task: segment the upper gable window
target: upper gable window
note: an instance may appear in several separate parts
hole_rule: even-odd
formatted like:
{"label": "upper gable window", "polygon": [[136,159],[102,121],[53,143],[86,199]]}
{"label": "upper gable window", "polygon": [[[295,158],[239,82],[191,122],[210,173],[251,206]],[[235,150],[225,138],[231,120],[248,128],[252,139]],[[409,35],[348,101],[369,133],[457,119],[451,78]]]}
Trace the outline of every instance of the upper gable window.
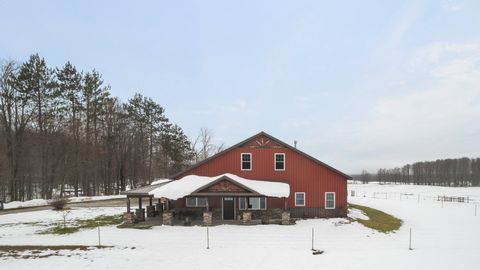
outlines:
{"label": "upper gable window", "polygon": [[242,153],[241,156],[241,170],[243,170],[250,171],[252,167],[252,157],[251,153]]}
{"label": "upper gable window", "polygon": [[274,167],[276,171],[284,171],[285,169],[285,154],[283,153],[276,153],[275,156],[275,162]]}

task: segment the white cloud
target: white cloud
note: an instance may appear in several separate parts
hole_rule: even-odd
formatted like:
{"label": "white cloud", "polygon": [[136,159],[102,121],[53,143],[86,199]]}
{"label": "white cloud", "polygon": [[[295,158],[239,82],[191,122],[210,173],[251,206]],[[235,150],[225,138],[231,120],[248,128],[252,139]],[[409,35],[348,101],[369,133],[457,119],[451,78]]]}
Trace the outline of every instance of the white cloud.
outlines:
{"label": "white cloud", "polygon": [[250,113],[252,110],[246,101],[242,99],[238,99],[234,101],[233,102],[233,103],[221,106],[221,108],[223,111],[236,113]]}
{"label": "white cloud", "polygon": [[463,7],[462,5],[457,2],[459,1],[446,0],[448,1],[443,1],[442,6],[443,9],[453,12],[459,11],[459,10],[463,9]]}
{"label": "white cloud", "polygon": [[[344,157],[348,151],[351,155],[348,160],[342,160],[339,156],[339,163],[348,162],[344,167],[350,167],[352,171],[358,171],[363,167],[370,169],[377,168],[381,166],[399,166],[409,162],[428,159],[480,155],[480,96],[480,44],[476,43],[453,44],[443,43],[433,43],[422,48],[415,53],[405,73],[412,73],[419,72],[423,77],[421,83],[412,82],[403,86],[398,86],[394,95],[377,100],[366,115],[353,124],[346,127],[341,123],[327,140],[340,141],[341,149],[337,152]],[[415,85],[415,89],[407,89],[410,85]]]}
{"label": "white cloud", "polygon": [[388,50],[394,49],[400,45],[405,37],[414,25],[417,20],[422,14],[425,5],[425,1],[406,1],[403,5],[398,11],[394,17],[392,26],[389,30],[387,40],[382,43],[383,49]]}

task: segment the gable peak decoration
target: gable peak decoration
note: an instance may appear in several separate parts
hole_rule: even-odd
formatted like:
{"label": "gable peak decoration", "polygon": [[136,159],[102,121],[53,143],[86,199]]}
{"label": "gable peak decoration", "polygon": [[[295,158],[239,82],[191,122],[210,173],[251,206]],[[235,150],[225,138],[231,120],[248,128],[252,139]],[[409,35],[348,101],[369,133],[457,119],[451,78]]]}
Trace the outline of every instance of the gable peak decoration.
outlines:
{"label": "gable peak decoration", "polygon": [[214,193],[218,192],[223,193],[234,193],[236,192],[251,193],[251,191],[244,188],[226,179],[222,180],[212,184],[201,190],[197,192],[200,193],[205,193],[203,192],[210,193]]}
{"label": "gable peak decoration", "polygon": [[270,141],[271,140],[265,140],[263,137],[257,140],[256,139],[256,143],[260,146],[258,147],[267,147]]}

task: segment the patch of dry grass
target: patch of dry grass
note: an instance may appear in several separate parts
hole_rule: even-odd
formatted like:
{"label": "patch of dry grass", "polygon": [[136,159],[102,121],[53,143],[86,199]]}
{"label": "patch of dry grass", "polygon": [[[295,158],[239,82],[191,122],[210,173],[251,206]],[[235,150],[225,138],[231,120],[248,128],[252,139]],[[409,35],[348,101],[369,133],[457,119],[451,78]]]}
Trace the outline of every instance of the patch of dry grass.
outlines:
{"label": "patch of dry grass", "polygon": [[399,229],[402,224],[402,220],[399,219],[391,215],[376,209],[365,206],[353,204],[349,204],[349,208],[357,209],[362,211],[370,218],[367,220],[359,219],[354,220],[369,228],[371,228],[383,233],[388,233],[393,232]]}

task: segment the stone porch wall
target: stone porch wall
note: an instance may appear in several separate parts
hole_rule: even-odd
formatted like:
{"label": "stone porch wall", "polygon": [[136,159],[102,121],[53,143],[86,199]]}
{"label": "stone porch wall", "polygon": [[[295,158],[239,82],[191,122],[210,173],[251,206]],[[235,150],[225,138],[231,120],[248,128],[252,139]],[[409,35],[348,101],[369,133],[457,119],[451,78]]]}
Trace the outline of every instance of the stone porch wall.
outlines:
{"label": "stone porch wall", "polygon": [[291,218],[323,218],[342,217],[346,217],[347,215],[347,208],[330,209],[318,208],[303,208],[297,207],[299,208],[293,208],[289,209],[289,210],[291,214]]}
{"label": "stone porch wall", "polygon": [[[347,209],[345,208],[332,209],[316,208],[299,208],[293,208],[286,210],[290,212],[291,218],[322,218],[343,217],[347,217]],[[266,210],[236,210],[236,220],[241,219],[243,212],[252,212],[252,220],[258,220],[267,221],[270,219],[276,219],[280,220],[284,211],[282,208],[270,208]],[[180,220],[184,220],[188,216],[192,220],[203,220],[203,213],[207,210],[204,208],[175,208],[175,219]],[[214,208],[209,211],[211,211],[213,220],[222,220],[222,208]]]}
{"label": "stone porch wall", "polygon": [[270,209],[262,210],[238,210],[236,214],[242,216],[243,211],[244,212],[251,212],[252,214],[252,220],[262,220],[277,219],[281,219],[282,217],[282,212],[285,211],[281,208],[268,208]]}

